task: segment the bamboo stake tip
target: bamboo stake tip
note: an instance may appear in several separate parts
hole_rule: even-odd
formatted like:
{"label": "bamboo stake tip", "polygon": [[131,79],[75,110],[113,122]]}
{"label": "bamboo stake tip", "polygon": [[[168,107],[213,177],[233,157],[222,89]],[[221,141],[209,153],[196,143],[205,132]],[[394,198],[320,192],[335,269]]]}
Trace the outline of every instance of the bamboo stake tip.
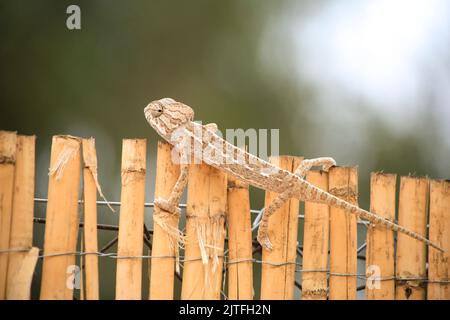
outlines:
{"label": "bamboo stake tip", "polygon": [[371,172],[371,178],[380,177],[385,177],[387,178],[396,179],[397,175],[398,174],[392,173],[387,173],[382,170],[380,171]]}
{"label": "bamboo stake tip", "polygon": [[34,134],[27,135],[25,134],[18,134],[17,136],[18,140],[19,138],[22,139],[36,140],[36,135]]}
{"label": "bamboo stake tip", "polygon": [[122,139],[123,144],[128,143],[133,143],[137,144],[146,143],[147,139],[145,138],[124,138],[126,139]]}
{"label": "bamboo stake tip", "polygon": [[6,136],[17,135],[17,131],[16,131],[0,130],[0,137],[2,136]]}
{"label": "bamboo stake tip", "polygon": [[446,184],[450,183],[450,179],[430,179],[430,184]]}
{"label": "bamboo stake tip", "polygon": [[91,137],[87,138],[81,138],[83,146],[86,145],[94,145],[95,147],[95,139],[94,137]]}
{"label": "bamboo stake tip", "polygon": [[75,136],[71,135],[57,134],[59,135],[54,135],[52,139],[53,139],[53,141],[61,139],[68,140],[73,140],[81,144],[82,138]]}
{"label": "bamboo stake tip", "polygon": [[337,166],[333,166],[330,168],[330,172],[333,171],[347,171],[358,170],[359,168],[359,166],[357,165],[335,165]]}
{"label": "bamboo stake tip", "polygon": [[166,141],[160,140],[157,141],[158,147],[171,147],[171,144]]}
{"label": "bamboo stake tip", "polygon": [[17,133],[12,131],[0,131],[0,163],[9,163],[14,164],[16,159],[15,153],[16,155],[17,141]]}
{"label": "bamboo stake tip", "polygon": [[417,175],[414,173],[410,173],[406,176],[400,176],[401,182],[406,181],[412,181],[423,182],[427,182],[429,179],[429,177],[425,175]]}

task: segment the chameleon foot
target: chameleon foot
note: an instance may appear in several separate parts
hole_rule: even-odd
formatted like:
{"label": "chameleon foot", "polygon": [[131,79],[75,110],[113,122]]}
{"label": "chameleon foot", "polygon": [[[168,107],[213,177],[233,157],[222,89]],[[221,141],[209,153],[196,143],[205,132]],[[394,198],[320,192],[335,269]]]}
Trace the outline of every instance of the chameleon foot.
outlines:
{"label": "chameleon foot", "polygon": [[271,242],[268,236],[267,231],[263,230],[261,230],[261,226],[258,231],[257,240],[263,248],[264,248],[269,251],[271,251],[273,247]]}
{"label": "chameleon foot", "polygon": [[170,213],[179,215],[180,214],[180,210],[178,206],[177,206],[170,204],[168,200],[160,198],[156,198],[154,202],[155,206],[158,207],[163,210]]}
{"label": "chameleon foot", "polygon": [[330,158],[329,158],[327,162],[327,163],[322,165],[322,169],[323,171],[327,172],[329,171],[331,167],[336,166],[336,163],[334,159]]}

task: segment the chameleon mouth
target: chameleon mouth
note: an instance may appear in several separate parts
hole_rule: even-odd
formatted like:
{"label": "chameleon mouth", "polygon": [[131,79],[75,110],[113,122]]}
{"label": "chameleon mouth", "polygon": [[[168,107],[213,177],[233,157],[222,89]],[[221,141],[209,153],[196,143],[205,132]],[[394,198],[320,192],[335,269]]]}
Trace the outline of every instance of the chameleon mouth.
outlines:
{"label": "chameleon mouth", "polygon": [[152,116],[151,110],[151,106],[150,104],[148,105],[144,108],[144,114],[147,121],[151,124]]}

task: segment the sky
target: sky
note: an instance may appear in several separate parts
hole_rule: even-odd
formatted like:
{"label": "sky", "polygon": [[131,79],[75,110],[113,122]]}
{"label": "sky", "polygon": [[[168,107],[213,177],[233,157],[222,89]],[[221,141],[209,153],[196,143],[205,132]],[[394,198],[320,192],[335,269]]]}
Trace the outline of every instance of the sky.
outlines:
{"label": "sky", "polygon": [[[449,53],[449,49],[446,40],[450,31],[450,21],[448,17],[450,2],[443,0],[405,0],[351,1],[339,0],[328,6],[324,6],[308,18],[292,25],[292,36],[295,40],[294,47],[306,57],[298,61],[298,72],[309,80],[330,87],[337,86],[344,91],[361,96],[373,102],[381,112],[392,111],[402,113],[411,106],[416,107],[424,86],[424,81],[430,81],[423,77],[423,72],[430,72],[432,77],[438,76],[436,67],[444,67]],[[448,95],[447,91],[441,93]]]}
{"label": "sky", "polygon": [[[313,141],[322,145],[319,150],[331,150],[337,145],[336,131],[355,146],[352,151],[334,148],[336,153],[342,154],[350,152],[351,157],[370,162],[370,154],[356,151],[365,144],[370,144],[374,136],[363,129],[377,118],[391,130],[401,135],[409,135],[426,124],[424,114],[429,113],[440,124],[436,128],[437,141],[442,142],[442,155],[438,161],[442,172],[448,167],[445,157],[450,149],[450,128],[447,123],[450,118],[450,2],[445,0],[396,0],[358,1],[336,0],[309,7],[291,2],[277,18],[272,20],[263,39],[262,52],[262,60],[274,70],[293,73],[293,77],[320,92],[310,106],[310,120],[320,129],[316,134],[324,138]],[[292,62],[287,70],[283,70],[288,51]],[[355,135],[358,128],[361,135]]]}

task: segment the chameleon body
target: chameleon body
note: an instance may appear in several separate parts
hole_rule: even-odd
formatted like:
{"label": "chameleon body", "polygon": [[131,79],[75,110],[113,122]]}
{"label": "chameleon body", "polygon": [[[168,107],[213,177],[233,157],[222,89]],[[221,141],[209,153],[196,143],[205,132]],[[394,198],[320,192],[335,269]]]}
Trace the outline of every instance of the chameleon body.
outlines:
{"label": "chameleon body", "polygon": [[[180,155],[180,159],[198,159],[255,187],[278,193],[278,197],[266,208],[262,217],[257,239],[263,248],[270,250],[272,246],[268,237],[268,218],[290,198],[324,204],[343,209],[348,214],[352,214],[378,225],[383,225],[392,230],[403,233],[441,251],[441,248],[421,235],[399,225],[383,217],[360,208],[333,195],[313,185],[304,179],[306,172],[314,166],[322,166],[325,171],[336,164],[332,158],[325,157],[307,160],[303,160],[294,173],[284,170],[237,147],[223,139],[217,133],[217,126],[213,124],[202,125],[193,121],[194,113],[191,107],[170,98],[164,98],[150,103],[144,110],[145,116],[150,125],[167,141],[173,145]],[[179,213],[178,202],[187,183],[188,169],[188,160],[185,164],[181,162],[181,173],[173,190],[168,199],[155,199],[155,205],[170,213]]]}

